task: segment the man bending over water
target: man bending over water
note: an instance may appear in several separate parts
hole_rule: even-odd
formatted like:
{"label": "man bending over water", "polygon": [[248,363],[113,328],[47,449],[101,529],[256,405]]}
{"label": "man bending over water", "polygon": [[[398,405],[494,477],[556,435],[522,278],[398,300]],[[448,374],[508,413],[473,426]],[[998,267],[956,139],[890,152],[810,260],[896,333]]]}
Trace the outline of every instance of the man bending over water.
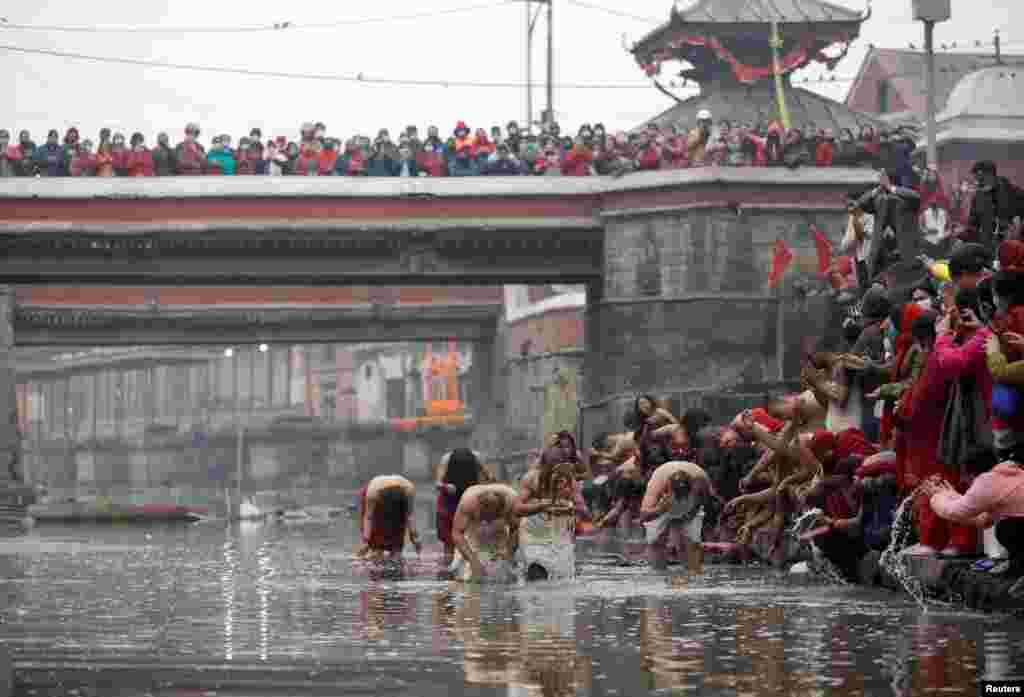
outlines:
{"label": "man bending over water", "polygon": [[485,574],[481,557],[496,561],[512,561],[515,552],[520,518],[547,511],[553,507],[552,501],[540,501],[523,504],[517,501],[518,494],[512,487],[502,484],[480,484],[469,487],[461,497],[452,526],[452,540],[457,551],[452,570],[458,580],[481,580]]}
{"label": "man bending over water", "polygon": [[703,562],[702,531],[705,499],[714,494],[709,479],[703,469],[694,463],[682,461],[670,461],[660,466],[653,472],[641,505],[641,514],[646,530],[646,535],[651,565],[655,568],[665,568],[671,547],[679,551],[681,543],[685,546],[688,569],[692,574],[701,571]]}
{"label": "man bending over water", "polygon": [[421,550],[421,545],[416,527],[414,506],[415,496],[415,485],[401,475],[384,475],[373,478],[360,492],[360,515],[363,545],[356,553],[357,557],[376,560],[388,557],[400,557],[407,533],[418,554]]}

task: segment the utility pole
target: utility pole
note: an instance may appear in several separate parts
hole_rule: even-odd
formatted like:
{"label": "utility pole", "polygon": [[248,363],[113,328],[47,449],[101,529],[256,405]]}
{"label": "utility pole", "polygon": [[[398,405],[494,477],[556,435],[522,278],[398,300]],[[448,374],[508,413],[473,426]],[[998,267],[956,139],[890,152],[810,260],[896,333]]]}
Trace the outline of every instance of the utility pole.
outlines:
{"label": "utility pole", "polygon": [[927,164],[934,167],[937,163],[936,122],[935,77],[934,37],[935,20],[924,20],[924,34],[926,69],[926,107],[927,129]]}
{"label": "utility pole", "polygon": [[926,109],[927,153],[928,165],[937,166],[936,121],[935,88],[934,45],[934,29],[936,23],[947,21],[951,18],[950,0],[912,0],[913,19],[924,23],[925,39],[925,57]]}
{"label": "utility pole", "polygon": [[550,126],[554,121],[553,96],[553,57],[554,53],[553,42],[553,0],[546,0],[548,8],[547,15],[548,32],[547,63],[547,113],[545,122]]}
{"label": "utility pole", "polygon": [[532,35],[533,29],[532,4],[530,0],[526,0],[525,4],[526,34],[526,46],[525,50],[526,64],[526,118],[525,125],[528,133],[532,133],[533,108],[532,105]]}

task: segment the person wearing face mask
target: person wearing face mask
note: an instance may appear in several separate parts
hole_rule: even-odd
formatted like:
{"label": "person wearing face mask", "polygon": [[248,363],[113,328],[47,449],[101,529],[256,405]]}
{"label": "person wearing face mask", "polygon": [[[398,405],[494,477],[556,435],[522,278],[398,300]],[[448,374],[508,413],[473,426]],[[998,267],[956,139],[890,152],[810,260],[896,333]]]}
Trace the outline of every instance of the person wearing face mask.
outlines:
{"label": "person wearing face mask", "polygon": [[66,132],[64,140],[64,145],[65,161],[69,163],[77,152],[80,145],[80,135],[78,129],[74,127],[70,127]]}
{"label": "person wearing face mask", "polygon": [[161,132],[157,138],[157,145],[152,151],[152,155],[154,167],[154,172],[156,176],[171,176],[175,173],[176,169],[174,158],[176,152],[169,146],[169,137],[167,133]]}
{"label": "person wearing face mask", "polygon": [[57,177],[66,176],[66,169],[67,163],[64,150],[59,143],[59,133],[55,130],[50,130],[48,135],[46,144],[37,148],[33,156],[38,174],[44,177]]}
{"label": "person wearing face mask", "polygon": [[16,177],[21,175],[21,162],[22,156],[21,151],[17,146],[10,143],[10,133],[4,129],[0,129],[0,178]]}
{"label": "person wearing face mask", "polygon": [[126,165],[127,176],[139,177],[144,176],[154,176],[154,164],[151,152],[145,147],[144,136],[140,133],[134,133],[131,138],[131,150],[127,158]]}
{"label": "person wearing face mask", "polygon": [[504,141],[512,155],[516,157],[520,157],[520,151],[523,140],[517,121],[510,121],[506,127],[506,137]]}
{"label": "person wearing face mask", "polygon": [[96,158],[92,151],[92,142],[87,139],[81,143],[70,163],[69,168],[69,174],[73,177],[91,177],[96,175]]}
{"label": "person wearing face mask", "polygon": [[1016,449],[1024,446],[1024,411],[1021,407],[1021,398],[1024,394],[1024,374],[1021,369],[1024,364],[1024,297],[1024,241],[1008,241],[1001,244],[999,252],[1000,270],[992,280],[993,298],[996,310],[992,325],[997,336],[989,338],[986,344],[986,363],[994,381],[992,420],[994,442],[999,458],[1006,458]]}
{"label": "person wearing face mask", "polygon": [[[394,166],[394,176],[406,178],[409,177],[417,177],[421,175],[418,164],[411,147],[404,145],[399,148],[399,157]],[[426,177],[426,173],[421,174]]]}
{"label": "person wearing face mask", "polygon": [[517,176],[523,174],[521,165],[511,154],[507,143],[503,143],[498,145],[495,159],[489,161],[485,164],[483,172],[484,176]]}
{"label": "person wearing face mask", "polygon": [[120,133],[115,133],[112,140],[112,146],[111,153],[112,153],[115,176],[128,176],[128,159],[130,152],[124,134]]}
{"label": "person wearing face mask", "polygon": [[202,175],[205,169],[206,157],[205,149],[197,140],[200,134],[200,129],[197,123],[188,123],[185,129],[185,139],[177,145],[174,154],[175,170],[178,175],[195,176]]}
{"label": "person wearing face mask", "polygon": [[29,131],[23,129],[19,134],[19,141],[17,146],[20,151],[20,171],[19,175],[24,177],[35,176],[36,172],[36,165],[33,158],[37,147],[34,141],[32,141]]}
{"label": "person wearing face mask", "polygon": [[441,177],[446,176],[446,166],[444,156],[440,149],[441,147],[440,143],[435,143],[429,140],[424,144],[417,156],[418,167],[421,172],[431,177]]}
{"label": "person wearing face mask", "polygon": [[226,134],[222,134],[219,138],[216,147],[212,149],[207,158],[209,162],[213,163],[218,166],[222,175],[233,176],[236,174],[237,162],[233,151],[231,147],[231,137]]}
{"label": "person wearing face mask", "polygon": [[937,312],[939,309],[937,301],[938,299],[938,294],[929,282],[925,281],[913,289],[912,294],[911,301],[919,306],[925,311]]}
{"label": "person wearing face mask", "polygon": [[391,144],[386,130],[382,130],[374,144],[373,149],[367,162],[367,175],[373,177],[385,177],[394,176],[397,162],[397,152]]}

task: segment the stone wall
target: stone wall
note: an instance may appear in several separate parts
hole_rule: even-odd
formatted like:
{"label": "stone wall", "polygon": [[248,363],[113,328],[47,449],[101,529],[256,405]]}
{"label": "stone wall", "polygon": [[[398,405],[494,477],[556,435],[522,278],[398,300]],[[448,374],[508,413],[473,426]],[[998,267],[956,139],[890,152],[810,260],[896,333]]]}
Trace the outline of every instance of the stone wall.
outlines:
{"label": "stone wall", "polygon": [[[638,392],[673,397],[681,410],[703,404],[703,395],[740,385],[790,378],[799,373],[802,350],[823,333],[825,319],[820,301],[807,301],[795,291],[798,283],[821,286],[811,226],[818,228],[838,248],[847,219],[841,207],[809,207],[805,210],[778,208],[692,209],[618,216],[607,221],[605,235],[606,268],[602,296],[587,308],[586,323],[587,335],[584,437],[586,441],[600,431],[621,429],[622,418]],[[772,289],[767,280],[776,239],[784,239],[796,257],[782,282]],[[779,297],[782,301],[783,375],[778,372]]]}

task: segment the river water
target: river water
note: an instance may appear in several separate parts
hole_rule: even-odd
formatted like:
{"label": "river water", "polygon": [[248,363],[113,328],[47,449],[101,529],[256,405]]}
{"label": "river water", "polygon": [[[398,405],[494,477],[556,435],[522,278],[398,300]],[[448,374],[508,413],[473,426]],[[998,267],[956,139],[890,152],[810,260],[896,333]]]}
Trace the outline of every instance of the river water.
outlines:
{"label": "river water", "polygon": [[[401,569],[373,567],[350,559],[357,535],[356,521],[346,516],[322,523],[112,527],[43,526],[0,540],[0,638],[15,661],[18,695],[192,695],[403,695],[414,697],[499,694],[503,697],[685,695],[976,695],[976,679],[1024,677],[1024,621],[941,608],[925,611],[906,598],[887,591],[837,586],[783,576],[768,568],[710,566],[697,578],[673,569],[661,574],[621,562],[640,551],[639,541],[583,539],[578,543],[579,577],[575,583],[464,587],[438,577],[439,545],[431,544]],[[422,503],[420,530],[425,540],[434,539],[426,502]]]}

